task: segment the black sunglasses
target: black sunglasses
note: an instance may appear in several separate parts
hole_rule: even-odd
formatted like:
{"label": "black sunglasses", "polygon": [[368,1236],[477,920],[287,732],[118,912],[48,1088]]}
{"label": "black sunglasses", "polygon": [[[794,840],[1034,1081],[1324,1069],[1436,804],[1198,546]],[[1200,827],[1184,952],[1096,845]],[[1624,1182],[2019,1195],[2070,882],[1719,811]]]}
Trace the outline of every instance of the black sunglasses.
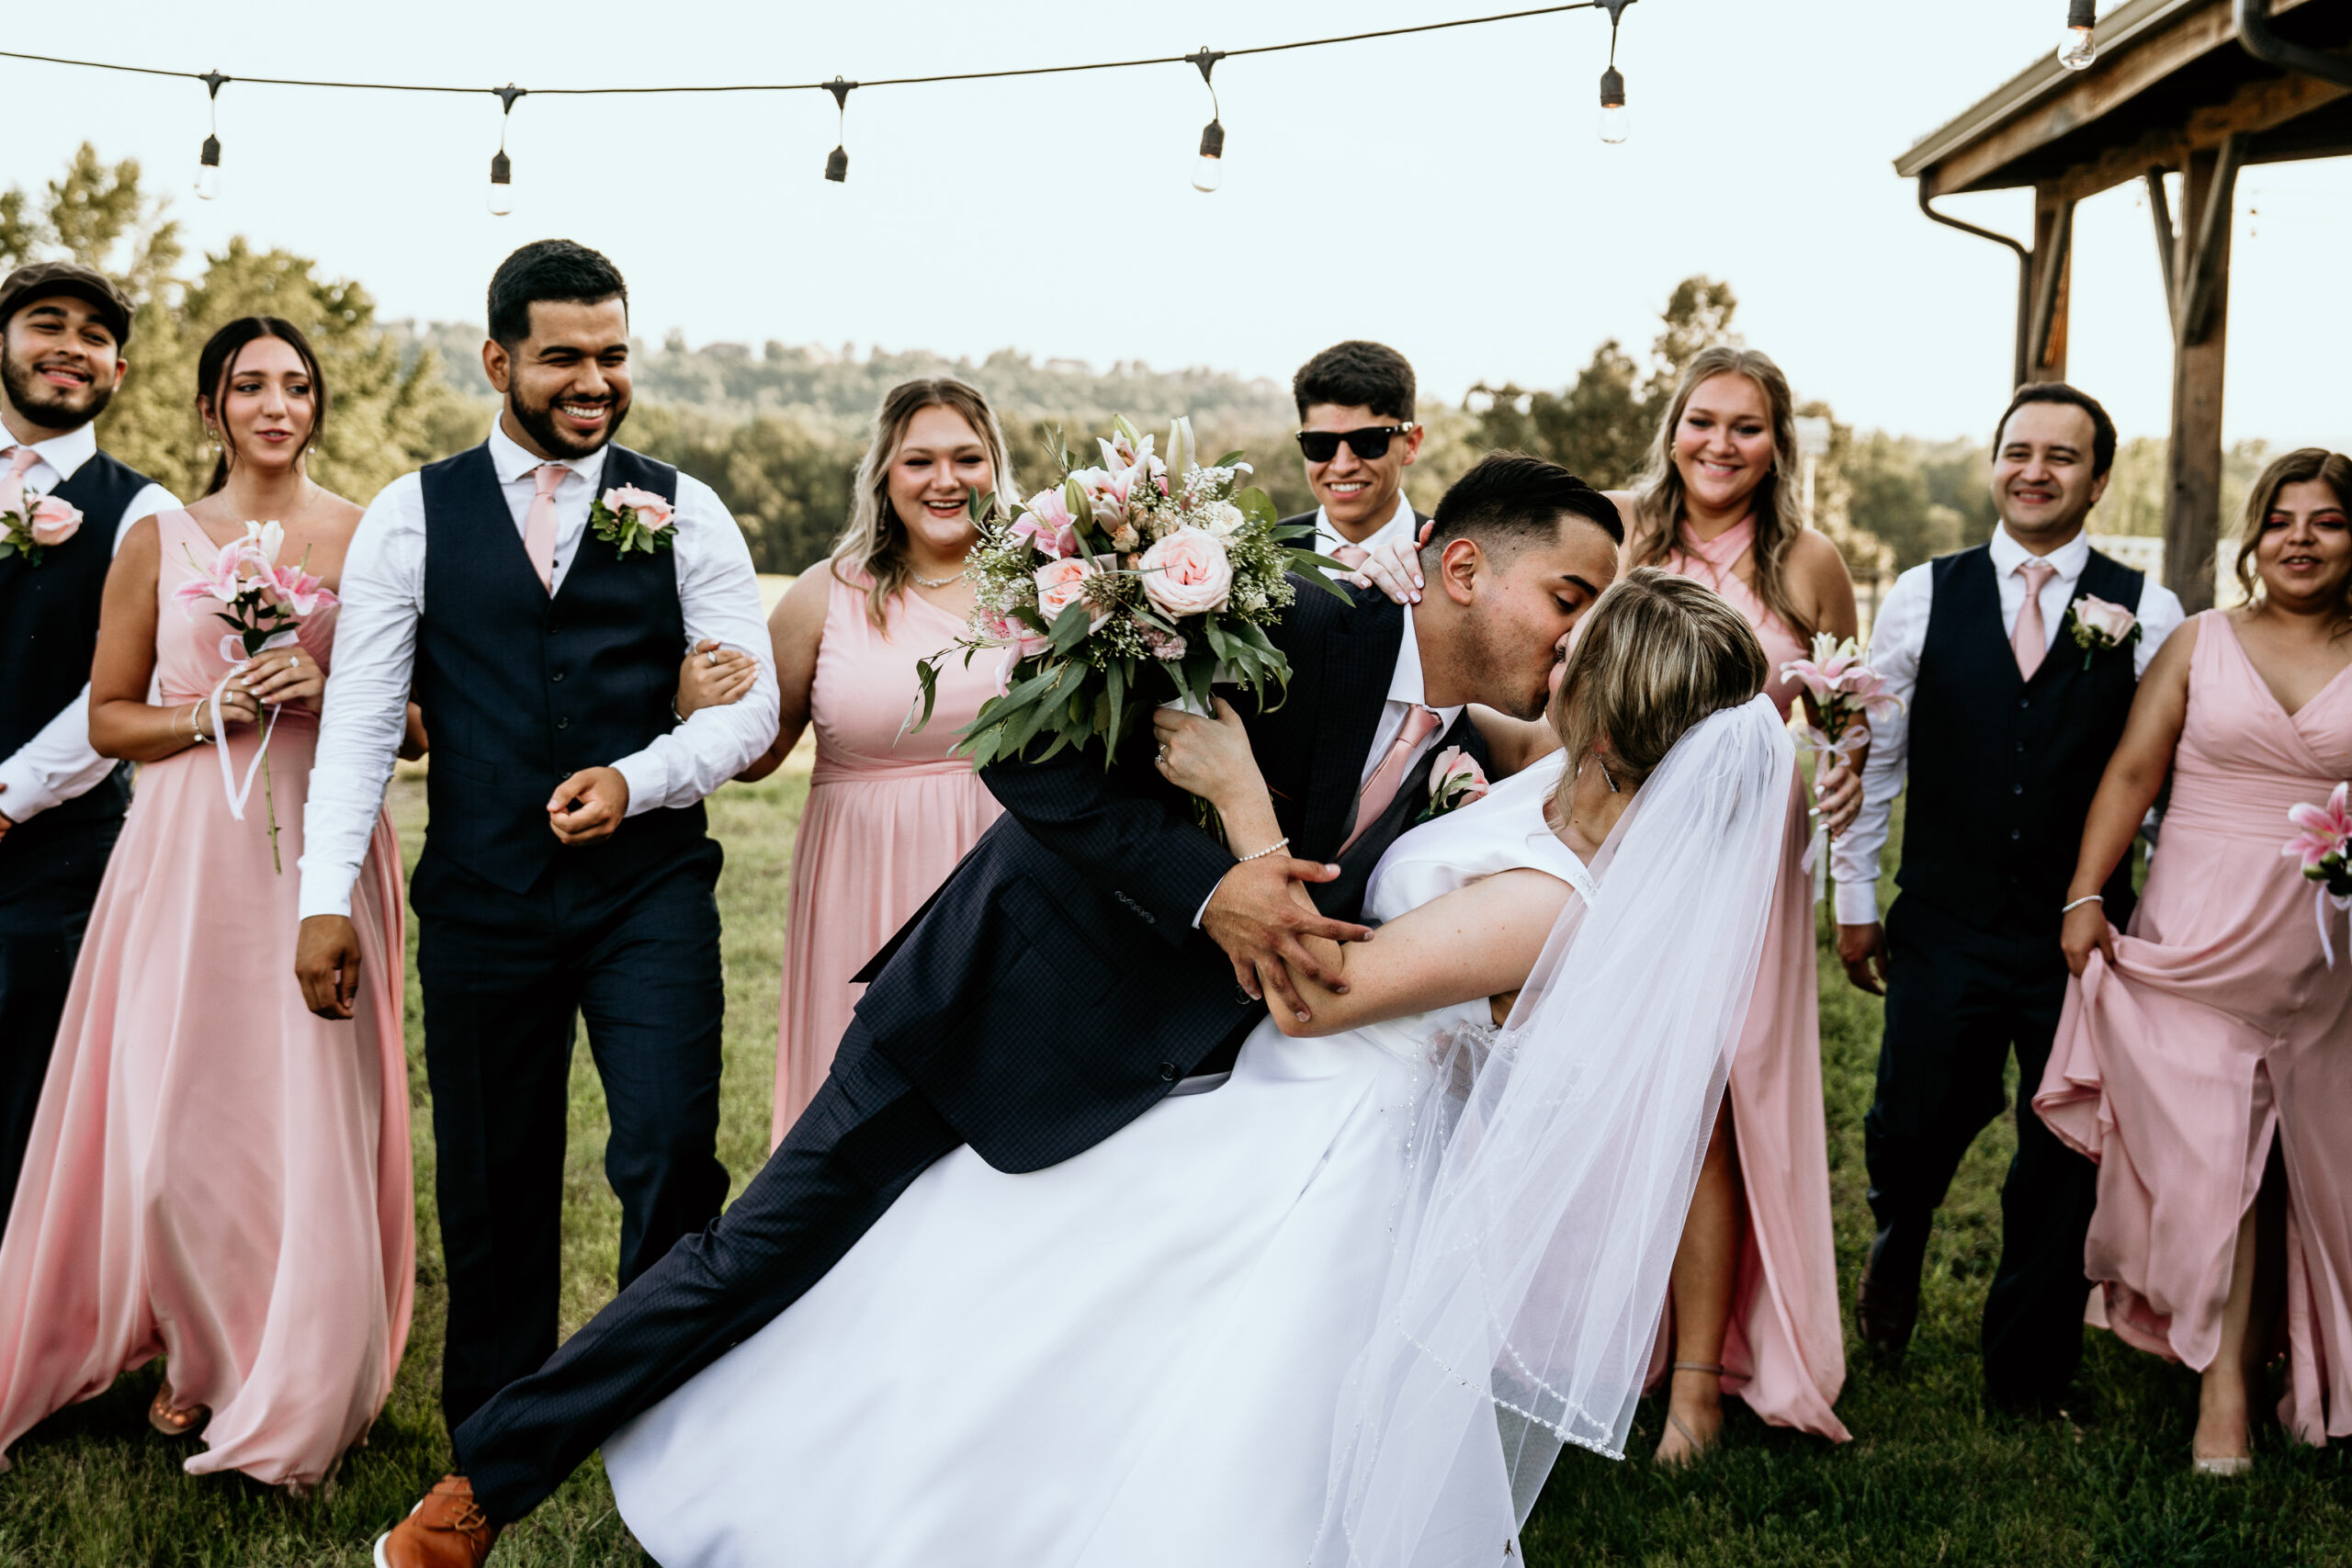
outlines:
{"label": "black sunglasses", "polygon": [[1410,421],[1393,425],[1363,428],[1341,433],[1303,430],[1296,433],[1295,438],[1306,460],[1315,463],[1329,462],[1335,457],[1343,440],[1361,460],[1374,460],[1386,456],[1392,438],[1410,433],[1418,426]]}

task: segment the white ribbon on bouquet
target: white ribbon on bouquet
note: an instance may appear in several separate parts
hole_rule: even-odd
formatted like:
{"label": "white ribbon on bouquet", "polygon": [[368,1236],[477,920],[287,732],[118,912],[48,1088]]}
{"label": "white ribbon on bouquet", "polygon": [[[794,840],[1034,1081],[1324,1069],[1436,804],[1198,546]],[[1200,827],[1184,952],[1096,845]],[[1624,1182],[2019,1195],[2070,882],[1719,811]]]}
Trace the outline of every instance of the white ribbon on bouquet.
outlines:
{"label": "white ribbon on bouquet", "polygon": [[[244,820],[244,807],[254,783],[265,762],[268,746],[283,705],[272,703],[260,743],[241,781],[237,778],[226,744],[216,744],[227,801],[233,818]],[[243,653],[243,638],[231,633],[221,638],[220,650],[232,662],[215,687],[210,697],[216,738],[220,729],[220,701],[232,682],[251,666],[252,657]],[[271,636],[259,652],[298,644],[298,628],[288,627]]]}
{"label": "white ribbon on bouquet", "polygon": [[2315,920],[2324,956],[2327,967],[2332,970],[2335,960],[2330,931],[2329,911],[2331,905],[2336,911],[2352,912],[2352,895],[2334,895],[2323,885],[2316,892],[2314,906]]}
{"label": "white ribbon on bouquet", "polygon": [[1834,740],[1820,728],[1806,723],[1791,724],[1801,747],[1815,756],[1815,803],[1807,809],[1813,827],[1812,836],[1800,865],[1814,878],[1814,899],[1816,904],[1827,897],[1827,858],[1825,852],[1829,837],[1818,802],[1818,779],[1824,756],[1838,765],[1851,767],[1854,755],[1869,743],[1871,733],[1867,726],[1859,722],[1849,725],[1840,737]]}

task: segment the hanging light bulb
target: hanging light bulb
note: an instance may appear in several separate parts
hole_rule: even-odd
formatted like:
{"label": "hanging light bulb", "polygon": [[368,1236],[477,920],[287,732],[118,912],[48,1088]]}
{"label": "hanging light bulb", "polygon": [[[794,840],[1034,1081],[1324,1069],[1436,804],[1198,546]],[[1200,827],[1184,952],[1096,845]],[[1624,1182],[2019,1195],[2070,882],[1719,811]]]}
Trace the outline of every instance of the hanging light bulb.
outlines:
{"label": "hanging light bulb", "polygon": [[2070,70],[2078,71],[2088,69],[2097,59],[2097,42],[2095,33],[2095,0],[2069,0],[2068,18],[2056,54],[2059,64]]}
{"label": "hanging light bulb", "polygon": [[1605,70],[1600,83],[1600,107],[1598,124],[1600,139],[1606,144],[1616,145],[1627,141],[1630,132],[1630,120],[1623,75],[1612,64]]}
{"label": "hanging light bulb", "polygon": [[528,92],[511,84],[504,87],[492,91],[503,100],[500,144],[492,162],[485,204],[490,214],[502,217],[511,215],[514,209],[512,161],[505,149],[504,141],[514,102]]}
{"label": "hanging light bulb", "polygon": [[1193,188],[1204,193],[1214,193],[1221,186],[1223,170],[1222,160],[1225,134],[1221,122],[1214,119],[1203,130],[1199,149],[1199,154],[1191,181]]}
{"label": "hanging light bulb", "polygon": [[1225,134],[1212,73],[1216,63],[1226,57],[1224,51],[1213,51],[1204,46],[1193,54],[1182,58],[1196,66],[1212,96],[1212,119],[1203,130],[1191,182],[1193,188],[1204,194],[1216,193],[1222,185]]}
{"label": "hanging light bulb", "polygon": [[220,143],[217,134],[217,96],[220,85],[231,79],[213,70],[200,77],[208,85],[211,128],[200,147],[199,164],[194,184],[195,193],[199,200],[211,201],[218,198],[220,191]]}
{"label": "hanging light bulb", "polygon": [[503,149],[494,154],[491,167],[486,205],[489,213],[498,216],[511,215],[514,210],[511,158]]}
{"label": "hanging light bulb", "polygon": [[838,75],[832,82],[825,85],[825,89],[836,98],[840,130],[840,141],[827,158],[823,177],[830,182],[845,185],[849,160],[845,149],[845,114],[846,97],[859,84],[845,80]]}

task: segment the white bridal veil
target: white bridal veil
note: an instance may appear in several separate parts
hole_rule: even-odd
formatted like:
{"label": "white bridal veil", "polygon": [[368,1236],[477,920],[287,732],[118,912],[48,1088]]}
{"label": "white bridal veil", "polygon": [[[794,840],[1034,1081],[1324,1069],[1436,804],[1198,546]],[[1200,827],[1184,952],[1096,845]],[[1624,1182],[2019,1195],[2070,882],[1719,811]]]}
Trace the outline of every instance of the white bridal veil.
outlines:
{"label": "white bridal veil", "polygon": [[1694,726],[1645,784],[1595,862],[1598,897],[1570,900],[1502,1032],[1441,1043],[1432,1088],[1421,1096],[1412,1139],[1413,1173],[1376,1330],[1340,1404],[1326,1518],[1312,1562],[1333,1568],[1444,1568],[1516,1561],[1516,1536],[1564,1442],[1620,1458],[1651,1359],[1673,1257],[1752,990],[1781,852],[1793,750],[1776,707],[1761,697]]}

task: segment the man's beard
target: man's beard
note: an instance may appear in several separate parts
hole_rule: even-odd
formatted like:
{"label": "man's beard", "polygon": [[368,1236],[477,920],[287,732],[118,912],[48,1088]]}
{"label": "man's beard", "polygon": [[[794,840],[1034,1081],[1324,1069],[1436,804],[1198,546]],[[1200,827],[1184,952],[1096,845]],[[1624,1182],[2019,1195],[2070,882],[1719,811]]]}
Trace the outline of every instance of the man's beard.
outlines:
{"label": "man's beard", "polygon": [[585,442],[558,425],[551,402],[537,408],[526,406],[520,399],[518,387],[508,393],[508,408],[517,423],[547,452],[571,457],[589,456],[615,438],[626,417],[629,405],[617,400],[606,402],[611,412],[600,438]]}
{"label": "man's beard", "polygon": [[0,386],[4,386],[10,405],[29,422],[45,429],[66,432],[80,428],[96,419],[109,404],[115,389],[94,378],[83,393],[86,400],[77,405],[60,393],[59,389],[38,378],[32,367],[17,360],[0,343]]}

